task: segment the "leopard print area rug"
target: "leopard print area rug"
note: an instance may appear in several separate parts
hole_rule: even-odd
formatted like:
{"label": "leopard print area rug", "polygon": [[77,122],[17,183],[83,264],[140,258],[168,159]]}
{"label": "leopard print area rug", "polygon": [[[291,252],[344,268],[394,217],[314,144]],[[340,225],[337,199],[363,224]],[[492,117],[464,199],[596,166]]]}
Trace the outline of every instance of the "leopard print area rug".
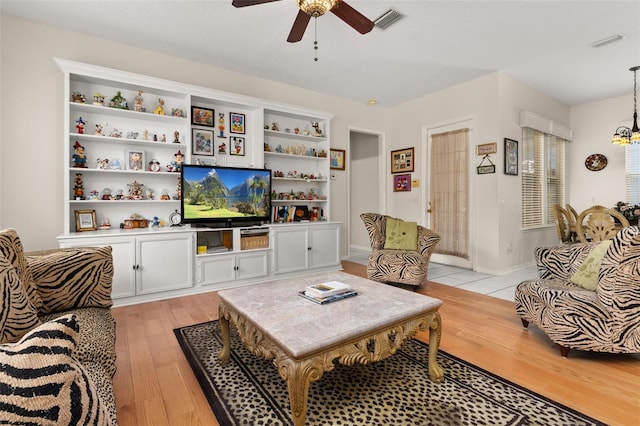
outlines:
{"label": "leopard print area rug", "polygon": [[[383,361],[365,365],[344,366],[340,364],[310,386],[306,425],[414,425],[418,426],[499,425],[605,425],[600,422],[499,377],[442,351],[438,352],[438,362],[445,372],[445,380],[439,385],[428,380],[428,345],[413,338],[404,344],[397,353]],[[173,330],[221,426],[292,425],[287,387],[272,363],[248,352],[231,326],[231,362],[222,367],[216,358],[222,344],[218,320]]]}

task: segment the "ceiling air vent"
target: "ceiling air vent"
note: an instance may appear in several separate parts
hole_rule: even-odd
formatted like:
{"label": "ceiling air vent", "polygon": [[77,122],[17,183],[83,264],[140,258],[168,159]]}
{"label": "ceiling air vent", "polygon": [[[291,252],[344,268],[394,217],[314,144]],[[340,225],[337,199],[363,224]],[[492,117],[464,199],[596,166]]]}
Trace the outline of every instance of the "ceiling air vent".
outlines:
{"label": "ceiling air vent", "polygon": [[404,16],[398,12],[390,8],[389,10],[376,19],[374,21],[375,26],[383,30],[387,28],[399,20]]}

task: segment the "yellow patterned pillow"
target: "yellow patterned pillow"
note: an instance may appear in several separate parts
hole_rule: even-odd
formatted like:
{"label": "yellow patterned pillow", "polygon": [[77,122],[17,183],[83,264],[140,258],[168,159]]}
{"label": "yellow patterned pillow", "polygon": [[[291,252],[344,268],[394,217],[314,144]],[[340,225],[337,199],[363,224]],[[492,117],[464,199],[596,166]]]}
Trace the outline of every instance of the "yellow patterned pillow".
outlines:
{"label": "yellow patterned pillow", "polygon": [[397,219],[387,218],[386,223],[386,232],[385,249],[410,250],[417,250],[417,239],[418,235],[417,224],[416,222],[407,222]]}
{"label": "yellow patterned pillow", "polygon": [[595,291],[598,283],[598,275],[602,260],[611,242],[609,239],[600,243],[594,248],[591,251],[588,256],[583,262],[576,272],[571,276],[570,281],[575,284],[589,290]]}

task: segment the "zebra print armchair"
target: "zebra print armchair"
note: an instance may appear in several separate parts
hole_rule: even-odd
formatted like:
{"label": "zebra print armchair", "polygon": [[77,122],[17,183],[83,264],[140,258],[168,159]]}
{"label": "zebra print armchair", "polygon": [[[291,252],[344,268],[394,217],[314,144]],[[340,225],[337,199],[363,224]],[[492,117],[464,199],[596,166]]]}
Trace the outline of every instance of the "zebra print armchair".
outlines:
{"label": "zebra print armchair", "polygon": [[585,289],[572,283],[570,279],[597,243],[582,243],[536,249],[535,253],[540,279],[524,281],[517,286],[515,293],[516,312],[525,327],[531,322],[546,333],[551,340],[560,346],[561,355],[566,357],[570,349],[616,353],[640,353],[640,227],[628,227],[621,230],[612,240],[602,259],[597,278],[597,286],[595,291]]}
{"label": "zebra print armchair", "polygon": [[372,250],[368,258],[367,273],[369,279],[380,282],[416,290],[426,281],[430,257],[436,245],[440,240],[440,236],[431,230],[418,225],[418,238],[417,251],[405,250],[394,250],[384,249],[386,238],[386,221],[389,216],[373,213],[364,213],[360,216],[367,230]]}

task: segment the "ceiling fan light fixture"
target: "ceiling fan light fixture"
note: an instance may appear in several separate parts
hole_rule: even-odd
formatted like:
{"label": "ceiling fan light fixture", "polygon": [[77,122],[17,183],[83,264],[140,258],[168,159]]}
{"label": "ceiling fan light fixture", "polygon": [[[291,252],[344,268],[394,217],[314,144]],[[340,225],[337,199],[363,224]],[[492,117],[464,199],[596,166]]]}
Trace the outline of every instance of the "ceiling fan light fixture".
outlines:
{"label": "ceiling fan light fixture", "polygon": [[301,10],[311,16],[316,18],[323,15],[332,9],[336,4],[338,0],[297,0],[298,5]]}

